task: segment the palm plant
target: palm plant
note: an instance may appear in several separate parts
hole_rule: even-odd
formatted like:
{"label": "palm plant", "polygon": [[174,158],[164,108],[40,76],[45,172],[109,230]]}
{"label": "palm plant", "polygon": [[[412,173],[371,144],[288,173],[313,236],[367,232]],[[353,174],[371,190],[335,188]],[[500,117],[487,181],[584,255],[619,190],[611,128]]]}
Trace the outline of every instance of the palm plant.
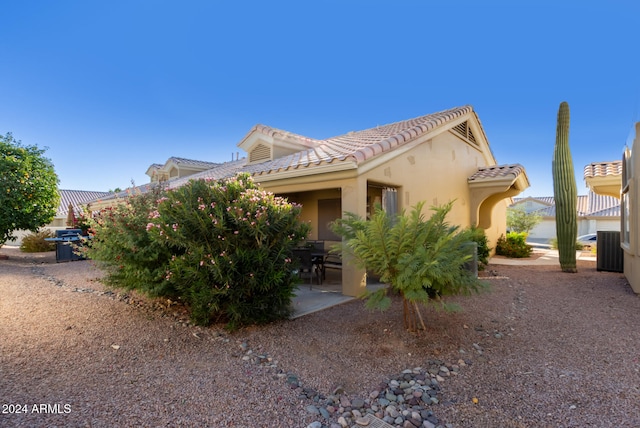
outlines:
{"label": "palm plant", "polygon": [[333,224],[333,230],[343,237],[344,246],[343,251],[351,252],[359,266],[380,277],[382,282],[389,284],[389,288],[383,288],[365,295],[367,308],[384,310],[390,307],[391,301],[387,294],[389,290],[397,292],[402,296],[404,327],[414,332],[420,323],[421,329],[427,329],[418,305],[436,301],[446,309],[455,309],[455,305],[447,305],[441,297],[449,295],[466,294],[480,291],[485,285],[464,266],[471,258],[471,234],[469,230],[460,231],[459,227],[449,225],[445,219],[453,203],[431,209],[435,212],[426,222],[422,213],[424,202],[419,202],[407,216],[404,211],[398,216],[390,216],[381,209],[377,209],[371,219],[367,221],[352,213],[347,213]]}

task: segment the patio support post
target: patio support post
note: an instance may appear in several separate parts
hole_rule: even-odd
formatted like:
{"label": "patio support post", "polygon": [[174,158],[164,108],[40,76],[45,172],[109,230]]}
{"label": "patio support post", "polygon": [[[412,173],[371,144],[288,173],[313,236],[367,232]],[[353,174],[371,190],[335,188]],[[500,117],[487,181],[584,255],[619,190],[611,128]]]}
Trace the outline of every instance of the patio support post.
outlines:
{"label": "patio support post", "polygon": [[[357,178],[342,186],[341,196],[342,200],[342,211],[354,213],[363,218],[366,218],[366,208],[367,186],[366,180],[361,178]],[[363,294],[366,290],[366,271],[357,267],[349,260],[351,256],[345,252],[343,256],[342,281],[342,293],[347,296],[357,297]]]}

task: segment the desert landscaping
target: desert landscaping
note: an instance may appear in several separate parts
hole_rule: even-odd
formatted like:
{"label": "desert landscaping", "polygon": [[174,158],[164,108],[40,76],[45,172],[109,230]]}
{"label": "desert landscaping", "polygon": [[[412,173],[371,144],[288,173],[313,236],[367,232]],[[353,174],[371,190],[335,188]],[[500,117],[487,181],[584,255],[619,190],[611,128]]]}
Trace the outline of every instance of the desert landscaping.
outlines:
{"label": "desert landscaping", "polygon": [[[89,261],[55,263],[55,254],[26,255],[5,246],[0,252],[10,257],[0,261],[0,369],[1,425],[16,427],[95,426],[328,427],[376,425],[380,419],[399,427],[632,427],[640,425],[640,352],[640,302],[621,273],[598,272],[594,261],[578,261],[578,274],[562,273],[557,265],[489,265],[484,275],[492,291],[476,296],[455,298],[462,311],[450,314],[430,308],[426,311],[428,331],[414,334],[403,331],[400,301],[385,312],[367,312],[359,299],[289,321],[229,333],[216,326],[207,328],[192,326],[181,305],[146,299],[131,293],[106,289],[98,280],[101,272]],[[403,386],[417,399],[411,404],[394,392]]]}

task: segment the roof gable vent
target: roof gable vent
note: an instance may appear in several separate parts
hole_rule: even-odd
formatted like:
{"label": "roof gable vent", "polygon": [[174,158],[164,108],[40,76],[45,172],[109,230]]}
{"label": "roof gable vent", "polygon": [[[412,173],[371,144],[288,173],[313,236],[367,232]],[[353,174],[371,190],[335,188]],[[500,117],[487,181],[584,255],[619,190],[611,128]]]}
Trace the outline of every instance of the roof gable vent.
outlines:
{"label": "roof gable vent", "polygon": [[249,153],[249,162],[252,163],[257,162],[266,161],[271,159],[271,151],[270,147],[264,144],[260,143],[255,146]]}
{"label": "roof gable vent", "polygon": [[453,127],[452,130],[457,134],[475,145],[479,145],[471,129],[468,125],[467,120]]}

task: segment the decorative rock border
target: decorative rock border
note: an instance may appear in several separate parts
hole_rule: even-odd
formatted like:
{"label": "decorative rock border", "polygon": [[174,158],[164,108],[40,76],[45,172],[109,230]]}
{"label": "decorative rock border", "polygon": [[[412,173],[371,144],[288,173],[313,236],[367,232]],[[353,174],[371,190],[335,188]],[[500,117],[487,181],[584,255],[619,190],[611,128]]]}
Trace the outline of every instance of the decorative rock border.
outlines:
{"label": "decorative rock border", "polygon": [[[319,418],[307,426],[307,428],[340,428],[368,426],[378,427],[390,426],[396,428],[432,428],[453,427],[449,424],[443,426],[433,411],[442,399],[441,385],[451,376],[457,376],[462,368],[469,363],[460,358],[454,365],[436,359],[427,361],[426,366],[407,369],[391,377],[369,393],[366,398],[347,396],[342,388],[337,388],[329,394],[324,394],[312,388],[306,387],[296,374],[283,372],[278,366],[278,361],[266,354],[258,354],[249,349],[247,342],[242,341],[239,346],[243,352],[242,360],[250,364],[271,368],[277,372],[275,378],[284,381],[293,389],[299,391],[299,399],[311,402],[306,407],[306,412]],[[385,424],[371,423],[377,419]],[[376,418],[368,418],[369,414]]]}

